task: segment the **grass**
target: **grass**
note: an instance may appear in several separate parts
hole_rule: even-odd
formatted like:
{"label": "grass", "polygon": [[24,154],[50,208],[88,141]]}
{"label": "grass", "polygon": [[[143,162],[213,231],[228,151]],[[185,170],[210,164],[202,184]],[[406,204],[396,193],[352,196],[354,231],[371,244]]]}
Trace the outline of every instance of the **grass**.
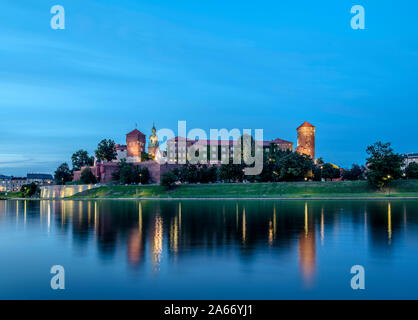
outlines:
{"label": "grass", "polygon": [[360,198],[367,197],[418,197],[418,180],[402,180],[392,182],[389,189],[381,191],[375,190],[365,181],[292,182],[273,183],[221,184],[190,184],[180,185],[171,190],[167,190],[162,186],[153,185],[149,186],[104,186],[78,193],[71,197],[72,199],[83,198],[351,198],[356,197]]}
{"label": "grass", "polygon": [[0,192],[0,200],[4,200],[16,198],[21,198],[22,196],[21,192],[7,192],[7,196],[5,192]]}

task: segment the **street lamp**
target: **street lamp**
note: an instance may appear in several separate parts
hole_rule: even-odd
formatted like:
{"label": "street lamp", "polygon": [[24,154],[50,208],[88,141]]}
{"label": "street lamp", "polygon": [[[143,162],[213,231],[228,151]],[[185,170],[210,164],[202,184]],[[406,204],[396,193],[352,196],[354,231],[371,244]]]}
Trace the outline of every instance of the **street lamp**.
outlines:
{"label": "street lamp", "polygon": [[390,197],[390,183],[391,175],[387,175],[388,183],[388,191]]}

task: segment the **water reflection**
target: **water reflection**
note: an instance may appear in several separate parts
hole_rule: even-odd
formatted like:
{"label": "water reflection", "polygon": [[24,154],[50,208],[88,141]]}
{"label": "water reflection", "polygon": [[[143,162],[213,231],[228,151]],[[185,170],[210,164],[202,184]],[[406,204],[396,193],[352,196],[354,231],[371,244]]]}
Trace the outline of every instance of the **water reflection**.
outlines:
{"label": "water reflection", "polygon": [[214,253],[237,254],[246,261],[256,260],[260,252],[279,257],[284,254],[294,255],[298,260],[300,278],[307,287],[313,286],[318,268],[318,250],[325,247],[336,239],[343,228],[352,230],[354,240],[375,255],[385,254],[386,258],[391,258],[391,253],[398,244],[408,240],[406,232],[407,228],[416,227],[418,223],[418,215],[410,214],[417,210],[417,201],[362,201],[352,202],[322,201],[128,201],[65,201],[43,200],[41,201],[0,201],[0,225],[12,219],[19,225],[37,226],[49,234],[69,234],[77,248],[91,245],[92,240],[98,251],[100,259],[110,260],[115,259],[116,253],[124,253],[131,268],[145,268],[157,273],[175,261],[195,255],[209,256]]}

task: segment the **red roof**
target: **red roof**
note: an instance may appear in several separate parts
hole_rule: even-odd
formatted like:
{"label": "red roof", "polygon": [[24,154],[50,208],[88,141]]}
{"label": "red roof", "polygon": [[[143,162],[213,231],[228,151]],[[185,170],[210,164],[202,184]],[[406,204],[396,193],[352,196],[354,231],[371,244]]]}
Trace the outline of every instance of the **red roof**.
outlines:
{"label": "red roof", "polygon": [[136,135],[140,134],[139,135],[145,136],[143,133],[136,129],[133,130],[125,135],[128,135],[126,136],[133,135],[135,134]]}
{"label": "red roof", "polygon": [[277,139],[272,140],[273,143],[280,144],[293,144],[292,142],[277,138]]}
{"label": "red roof", "polygon": [[306,121],[304,123],[297,128],[298,129],[302,127],[310,127],[314,128],[316,127]]}

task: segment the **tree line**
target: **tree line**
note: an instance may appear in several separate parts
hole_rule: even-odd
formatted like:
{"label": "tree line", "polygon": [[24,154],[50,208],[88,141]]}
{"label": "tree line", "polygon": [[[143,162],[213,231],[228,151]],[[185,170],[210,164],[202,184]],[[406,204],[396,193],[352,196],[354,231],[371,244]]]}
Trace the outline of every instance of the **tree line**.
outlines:
{"label": "tree line", "polygon": [[191,165],[187,163],[180,168],[164,173],[160,183],[170,189],[178,183],[244,182],[271,182],[298,181],[351,180],[367,180],[373,186],[377,188],[385,188],[391,181],[403,178],[418,179],[418,163],[411,162],[403,171],[402,168],[404,159],[402,155],[395,153],[389,143],[377,142],[366,148],[368,156],[365,167],[354,163],[351,168],[342,169],[331,163],[324,163],[323,159],[319,158],[314,162],[309,156],[290,151],[275,150],[270,152],[263,160],[263,170],[261,174],[256,176],[246,176],[244,171],[246,166],[242,164],[236,164],[232,163],[209,167],[205,165]]}
{"label": "tree line", "polygon": [[[88,152],[82,149],[72,154],[71,158],[72,170],[67,162],[59,165],[54,174],[54,179],[57,184],[65,184],[69,183],[73,180],[74,172],[82,170],[80,176],[80,181],[76,181],[73,183],[94,184],[98,182],[95,176],[88,167],[94,166],[94,156],[90,156]],[[112,177],[114,181],[123,184],[141,183],[145,184],[150,182],[150,175],[147,168],[140,168],[124,161],[121,161],[118,165],[118,170]],[[117,159],[116,145],[114,141],[110,139],[103,139],[98,144],[95,154],[96,160],[101,161],[112,161]],[[150,159],[147,153],[143,153],[141,158],[146,160]],[[87,167],[83,170],[81,169]]]}

